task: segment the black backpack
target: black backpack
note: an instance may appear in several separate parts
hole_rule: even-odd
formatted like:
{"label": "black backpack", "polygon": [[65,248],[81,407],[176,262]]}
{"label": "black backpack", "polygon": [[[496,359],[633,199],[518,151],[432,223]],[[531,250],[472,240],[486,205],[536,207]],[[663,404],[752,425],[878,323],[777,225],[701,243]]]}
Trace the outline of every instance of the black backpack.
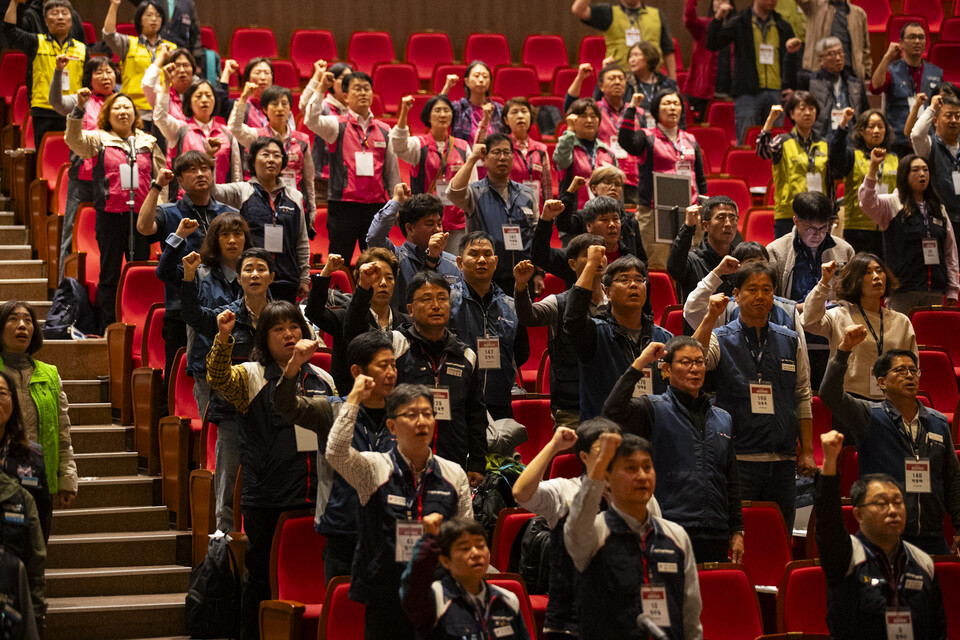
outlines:
{"label": "black backpack", "polygon": [[545,518],[540,515],[529,520],[520,536],[520,542],[519,561],[515,571],[523,577],[526,583],[528,592],[534,594],[547,594],[549,587],[551,531]]}
{"label": "black backpack", "polygon": [[237,562],[225,536],[211,539],[204,562],[192,570],[185,607],[186,629],[191,638],[240,638],[240,624],[241,581]]}
{"label": "black backpack", "polygon": [[84,335],[100,335],[98,323],[89,300],[88,292],[80,282],[73,278],[65,277],[60,284],[55,293],[44,324],[43,334],[46,339],[69,339],[73,337],[71,328]]}
{"label": "black backpack", "polygon": [[501,510],[516,505],[510,485],[504,477],[497,473],[488,471],[474,493],[472,501],[475,519],[484,527],[487,532],[488,539],[492,539],[498,516]]}

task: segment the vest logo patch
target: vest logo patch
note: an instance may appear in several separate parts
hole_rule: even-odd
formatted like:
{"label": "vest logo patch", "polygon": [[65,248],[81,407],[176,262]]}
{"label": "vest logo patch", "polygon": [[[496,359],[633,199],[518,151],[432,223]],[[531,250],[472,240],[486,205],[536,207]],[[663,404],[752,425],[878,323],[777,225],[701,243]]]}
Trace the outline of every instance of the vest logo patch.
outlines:
{"label": "vest logo patch", "polygon": [[657,571],[660,573],[667,573],[674,574],[678,572],[678,567],[677,563],[659,562],[657,565]]}
{"label": "vest logo patch", "polygon": [[428,490],[426,495],[437,495],[447,497],[452,494],[451,493],[450,491],[432,490]]}

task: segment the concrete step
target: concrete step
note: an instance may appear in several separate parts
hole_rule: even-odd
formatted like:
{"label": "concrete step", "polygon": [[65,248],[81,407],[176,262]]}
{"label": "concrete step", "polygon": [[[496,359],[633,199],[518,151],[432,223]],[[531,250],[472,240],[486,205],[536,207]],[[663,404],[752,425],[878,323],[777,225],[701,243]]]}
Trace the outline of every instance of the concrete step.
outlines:
{"label": "concrete step", "polygon": [[0,225],[0,245],[28,245],[28,230],[26,226],[20,225]]}
{"label": "concrete step", "polygon": [[133,428],[129,426],[123,426],[104,423],[91,425],[71,425],[71,437],[75,453],[90,453],[132,450],[133,440]]}
{"label": "concrete step", "polygon": [[184,592],[188,590],[190,567],[175,565],[159,565],[155,566],[130,566],[105,568],[53,569],[46,570],[46,594],[48,598],[59,598],[85,596],[114,596]]}
{"label": "concrete step", "polygon": [[29,245],[21,244],[16,245],[6,244],[0,244],[0,259],[5,260],[30,260],[33,251]]}
{"label": "concrete step", "polygon": [[[47,282],[46,278],[20,278],[12,279],[3,277],[0,281],[0,290],[4,291],[4,296],[13,299],[31,300],[47,298]],[[0,274],[6,276],[2,271]]]}
{"label": "concrete step", "polygon": [[18,278],[45,278],[45,262],[38,260],[7,260],[0,258],[0,274],[5,278],[11,279]]}
{"label": "concrete step", "polygon": [[139,476],[117,476],[94,478],[81,476],[79,482],[79,489],[75,504],[76,508],[116,507],[127,506],[152,506],[160,503],[161,487],[159,477]]}
{"label": "concrete step", "polygon": [[62,379],[95,379],[109,374],[108,365],[108,349],[106,339],[100,338],[83,340],[45,340],[42,348],[33,356],[39,360],[57,366]]}
{"label": "concrete step", "polygon": [[71,423],[80,425],[87,424],[99,424],[108,422],[112,419],[111,406],[110,402],[80,403],[75,403],[71,402],[68,410]]}
{"label": "concrete step", "polygon": [[175,563],[187,566],[190,561],[190,533],[162,530],[145,532],[127,532],[51,535],[47,548],[47,570],[53,569],[101,567],[114,567],[160,565]]}
{"label": "concrete step", "polygon": [[15,218],[15,213],[12,211],[0,211],[0,225],[13,225]]}
{"label": "concrete step", "polygon": [[83,476],[88,477],[131,476],[137,475],[137,452],[123,452],[108,452],[75,454],[75,459],[78,469],[78,473]]}
{"label": "concrete step", "polygon": [[109,402],[109,386],[106,380],[91,379],[89,380],[63,380],[63,387],[68,399],[72,403],[84,403]]}
{"label": "concrete step", "polygon": [[141,507],[113,507],[78,509],[74,508],[54,510],[51,532],[56,535],[85,534],[103,532],[130,531],[146,531],[163,530],[169,528],[169,511],[163,506],[143,506]]}
{"label": "concrete step", "polygon": [[178,593],[97,597],[51,598],[49,602],[45,637],[60,640],[118,640],[142,636],[145,631],[154,635],[181,636],[185,634],[185,616],[184,611],[186,592]]}

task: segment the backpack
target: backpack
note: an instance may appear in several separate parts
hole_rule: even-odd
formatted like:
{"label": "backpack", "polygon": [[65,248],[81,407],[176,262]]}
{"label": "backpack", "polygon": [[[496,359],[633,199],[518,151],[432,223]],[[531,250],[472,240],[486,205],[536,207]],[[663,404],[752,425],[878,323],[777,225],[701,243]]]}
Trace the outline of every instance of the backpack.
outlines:
{"label": "backpack", "polygon": [[191,638],[239,638],[240,624],[241,582],[237,561],[228,543],[229,536],[220,536],[210,540],[206,557],[203,563],[194,569],[191,574],[185,609],[186,629]]}
{"label": "backpack", "polygon": [[486,472],[482,481],[474,492],[473,503],[474,516],[486,529],[488,536],[491,540],[499,514],[502,509],[518,506],[512,494],[512,485],[524,468],[522,464],[512,459],[489,453],[486,457]]}
{"label": "backpack", "polygon": [[66,276],[57,288],[47,315],[43,330],[44,337],[48,339],[75,339],[75,333],[79,333],[81,338],[85,335],[99,335],[100,331],[97,320],[90,303],[88,293],[84,286],[77,280]]}
{"label": "backpack", "polygon": [[[519,537],[519,556],[516,567],[511,566],[510,570],[518,573],[524,578],[529,593],[536,594],[547,594],[549,587],[551,531],[545,518],[538,515],[527,522]],[[515,554],[511,552],[511,565]]]}

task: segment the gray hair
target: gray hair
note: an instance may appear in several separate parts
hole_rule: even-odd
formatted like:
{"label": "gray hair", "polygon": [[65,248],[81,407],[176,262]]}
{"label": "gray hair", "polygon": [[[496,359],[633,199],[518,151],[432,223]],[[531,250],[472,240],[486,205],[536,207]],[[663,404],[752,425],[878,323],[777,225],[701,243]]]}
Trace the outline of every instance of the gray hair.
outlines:
{"label": "gray hair", "polygon": [[827,49],[838,46],[842,46],[840,39],[834,36],[829,36],[819,40],[815,46],[815,53],[819,59]]}

